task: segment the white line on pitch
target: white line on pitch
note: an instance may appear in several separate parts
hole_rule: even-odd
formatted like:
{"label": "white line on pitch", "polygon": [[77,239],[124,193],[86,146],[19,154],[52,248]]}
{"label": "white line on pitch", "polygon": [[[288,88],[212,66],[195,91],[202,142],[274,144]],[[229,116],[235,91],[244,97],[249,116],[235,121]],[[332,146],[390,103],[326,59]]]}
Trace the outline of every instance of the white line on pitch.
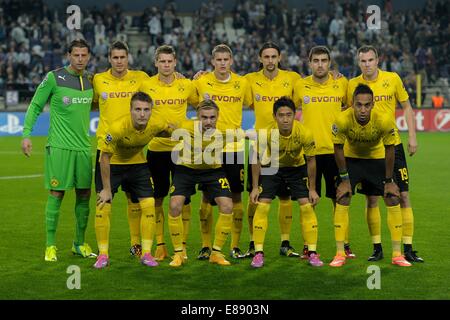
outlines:
{"label": "white line on pitch", "polygon": [[33,174],[35,175],[31,175],[13,176],[0,176],[0,180],[6,180],[21,179],[25,179],[41,177],[44,175],[42,174]]}

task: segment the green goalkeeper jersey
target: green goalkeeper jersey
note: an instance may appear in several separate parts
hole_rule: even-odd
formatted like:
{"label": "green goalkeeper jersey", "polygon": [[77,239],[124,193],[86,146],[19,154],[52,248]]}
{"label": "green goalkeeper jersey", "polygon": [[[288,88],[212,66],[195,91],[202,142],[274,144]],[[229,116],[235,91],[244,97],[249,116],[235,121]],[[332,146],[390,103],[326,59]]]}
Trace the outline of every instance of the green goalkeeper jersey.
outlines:
{"label": "green goalkeeper jersey", "polygon": [[46,103],[50,99],[50,124],[48,136],[47,146],[71,150],[82,151],[89,150],[91,146],[89,135],[90,113],[93,95],[93,89],[90,77],[85,71],[81,76],[66,67],[50,71],[38,87],[29,106],[25,118],[23,133],[23,138],[29,138],[38,117],[42,112]]}

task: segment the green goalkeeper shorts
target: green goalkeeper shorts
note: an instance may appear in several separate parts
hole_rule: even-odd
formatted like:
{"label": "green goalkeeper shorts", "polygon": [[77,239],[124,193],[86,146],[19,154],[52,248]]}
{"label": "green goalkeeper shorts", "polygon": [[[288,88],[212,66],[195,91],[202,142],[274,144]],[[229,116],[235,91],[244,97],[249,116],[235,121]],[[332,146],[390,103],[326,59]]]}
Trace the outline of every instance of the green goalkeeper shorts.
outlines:
{"label": "green goalkeeper shorts", "polygon": [[45,154],[45,189],[60,191],[67,190],[74,188],[79,189],[91,189],[92,173],[92,168],[91,151],[78,151],[62,149],[47,146]]}

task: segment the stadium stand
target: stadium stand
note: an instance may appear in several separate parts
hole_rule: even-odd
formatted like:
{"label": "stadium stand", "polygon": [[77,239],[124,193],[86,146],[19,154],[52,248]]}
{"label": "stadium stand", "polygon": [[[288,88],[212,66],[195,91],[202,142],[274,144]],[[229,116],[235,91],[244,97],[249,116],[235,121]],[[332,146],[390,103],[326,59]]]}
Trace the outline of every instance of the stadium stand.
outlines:
{"label": "stadium stand", "polygon": [[6,88],[20,87],[21,98],[30,96],[23,92],[25,87],[32,93],[48,71],[65,64],[64,46],[74,38],[83,37],[92,45],[93,55],[88,68],[91,72],[101,72],[108,68],[107,52],[108,44],[117,39],[128,41],[131,52],[131,69],[141,69],[150,74],[155,74],[153,59],[155,48],[164,43],[173,45],[177,51],[179,61],[177,70],[189,78],[199,70],[210,69],[209,61],[211,48],[221,42],[228,43],[233,49],[235,57],[234,71],[242,73],[258,70],[257,54],[261,44],[268,40],[276,40],[282,49],[284,56],[282,63],[284,67],[304,74],[308,74],[307,53],[310,47],[319,44],[331,47],[335,68],[348,77],[356,76],[359,70],[353,58],[359,45],[370,43],[380,49],[380,67],[400,74],[415,106],[417,73],[421,75],[422,93],[422,105],[431,107],[431,97],[438,89],[446,99],[450,100],[448,80],[450,71],[449,54],[450,28],[449,24],[450,6],[448,0],[426,1],[422,10],[395,10],[392,1],[384,1],[383,14],[386,19],[382,21],[381,30],[369,30],[366,25],[362,1],[345,1],[329,0],[326,11],[310,4],[300,9],[289,5],[287,1],[261,1],[237,0],[231,10],[225,10],[221,2],[216,0],[203,1],[195,12],[178,12],[176,1],[165,1],[161,6],[153,5],[137,12],[125,12],[119,4],[108,4],[101,8],[94,6],[83,9],[82,30],[68,31],[65,25],[65,4],[50,8],[43,0],[1,1],[0,16],[0,97],[4,99]]}

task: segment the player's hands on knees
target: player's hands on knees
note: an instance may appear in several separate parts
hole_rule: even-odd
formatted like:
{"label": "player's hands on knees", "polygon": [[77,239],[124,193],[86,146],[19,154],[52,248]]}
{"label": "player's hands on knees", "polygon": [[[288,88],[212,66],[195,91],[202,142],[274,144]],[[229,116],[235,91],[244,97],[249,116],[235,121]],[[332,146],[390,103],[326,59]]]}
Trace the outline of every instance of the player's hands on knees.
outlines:
{"label": "player's hands on knees", "polygon": [[207,73],[208,73],[208,72],[204,70],[201,70],[197,72],[193,77],[194,80],[197,80],[198,79],[203,75]]}
{"label": "player's hands on knees", "polygon": [[250,199],[252,203],[256,204],[258,201],[259,195],[260,191],[259,193],[259,188],[253,188],[250,194]]}
{"label": "player's hands on knees", "polygon": [[409,139],[408,144],[408,152],[410,156],[413,156],[417,151],[418,144],[416,138],[412,138],[414,139]]}
{"label": "player's hands on knees", "polygon": [[344,180],[338,185],[336,193],[336,200],[340,200],[342,198],[346,196],[350,196],[351,194],[351,188],[350,181],[348,180]]}
{"label": "player's hands on knees", "polygon": [[395,197],[400,197],[400,192],[398,187],[396,183],[394,182],[389,182],[391,183],[386,183],[384,186],[384,196],[385,198],[394,196]]}
{"label": "player's hands on knees", "polygon": [[101,209],[107,202],[111,202],[112,198],[112,194],[111,191],[103,189],[102,189],[100,193],[97,196],[97,204],[100,208]]}
{"label": "player's hands on knees", "polygon": [[312,203],[310,204],[314,206],[319,203],[320,198],[317,192],[315,191],[317,190],[310,190],[309,193],[309,202]]}
{"label": "player's hands on knees", "polygon": [[30,157],[32,150],[32,143],[30,139],[28,138],[24,138],[26,139],[23,139],[21,144],[22,152],[28,157]]}

